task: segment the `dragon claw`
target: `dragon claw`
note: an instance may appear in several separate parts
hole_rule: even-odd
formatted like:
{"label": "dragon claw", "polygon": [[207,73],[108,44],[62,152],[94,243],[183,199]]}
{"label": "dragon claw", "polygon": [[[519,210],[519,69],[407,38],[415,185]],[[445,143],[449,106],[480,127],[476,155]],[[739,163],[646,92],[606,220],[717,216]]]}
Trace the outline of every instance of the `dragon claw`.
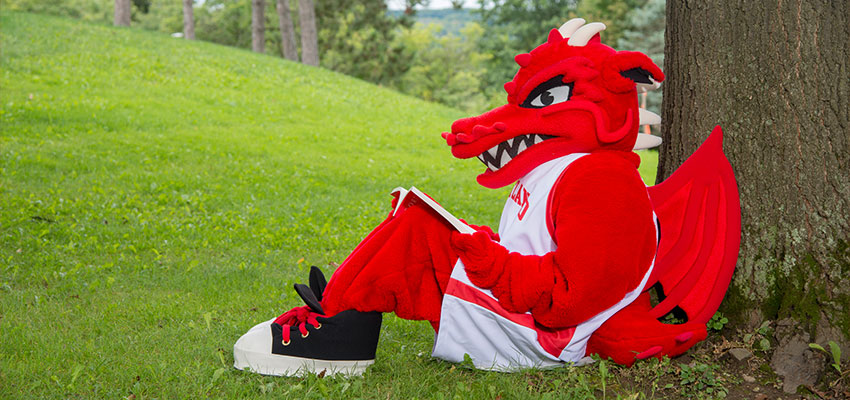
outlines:
{"label": "dragon claw", "polygon": [[638,359],[642,360],[653,356],[658,354],[662,350],[662,346],[654,346],[634,356]]}
{"label": "dragon claw", "polygon": [[692,332],[684,332],[675,337],[677,344],[682,344],[686,342],[691,339],[694,335],[694,333]]}

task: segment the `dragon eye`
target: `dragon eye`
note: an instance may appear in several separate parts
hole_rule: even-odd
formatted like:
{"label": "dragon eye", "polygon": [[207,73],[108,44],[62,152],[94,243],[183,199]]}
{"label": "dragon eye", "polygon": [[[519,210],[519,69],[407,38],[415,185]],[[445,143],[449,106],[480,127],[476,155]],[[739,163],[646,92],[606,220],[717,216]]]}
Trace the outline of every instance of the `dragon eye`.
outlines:
{"label": "dragon eye", "polygon": [[563,75],[558,75],[549,80],[538,85],[527,97],[521,106],[527,108],[542,108],[547,106],[564,102],[570,99],[573,87],[573,83],[564,84],[563,79]]}
{"label": "dragon eye", "polygon": [[533,99],[530,104],[536,107],[542,107],[563,102],[569,99],[570,95],[570,86],[566,85],[562,85],[547,90]]}

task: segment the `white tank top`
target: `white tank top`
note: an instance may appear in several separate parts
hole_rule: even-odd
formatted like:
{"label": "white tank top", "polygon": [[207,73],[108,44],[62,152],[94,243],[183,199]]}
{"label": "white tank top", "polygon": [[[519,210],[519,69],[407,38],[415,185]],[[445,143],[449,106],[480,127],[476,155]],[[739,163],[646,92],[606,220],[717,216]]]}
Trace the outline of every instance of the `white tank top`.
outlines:
{"label": "white tank top", "polygon": [[[462,362],[465,354],[469,356],[477,369],[511,371],[524,368],[558,366],[564,362],[583,364],[588,339],[593,332],[615,313],[632,302],[642,291],[652,270],[652,264],[639,285],[615,305],[574,327],[558,330],[548,329],[536,323],[530,313],[511,313],[503,308],[489,290],[480,288],[469,281],[462,262],[458,260],[453,270],[442,302],[440,326],[436,335],[432,356],[454,362]],[[510,251],[526,255],[543,255],[558,249],[553,237],[549,203],[552,190],[569,164],[587,154],[571,154],[542,164],[521,178],[514,187],[506,203],[499,225],[500,244]]]}
{"label": "white tank top", "polygon": [[554,251],[557,247],[548,228],[551,216],[549,212],[549,199],[551,191],[566,168],[574,161],[586,155],[586,153],[578,153],[559,158],[542,164],[521,178],[515,185],[506,203],[502,213],[499,225],[500,244],[510,251],[526,255],[542,255]]}

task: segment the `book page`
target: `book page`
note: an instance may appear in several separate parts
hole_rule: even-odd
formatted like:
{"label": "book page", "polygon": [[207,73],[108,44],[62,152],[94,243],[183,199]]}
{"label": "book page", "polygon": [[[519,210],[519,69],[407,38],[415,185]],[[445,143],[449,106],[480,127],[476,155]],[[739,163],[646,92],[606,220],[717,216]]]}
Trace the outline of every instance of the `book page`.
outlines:
{"label": "book page", "polygon": [[412,186],[408,191],[401,188],[396,188],[391,193],[399,192],[399,200],[393,214],[394,215],[400,210],[416,204],[422,204],[426,205],[433,210],[457,230],[462,233],[466,233],[470,234],[476,232],[473,228],[463,222],[418,189]]}

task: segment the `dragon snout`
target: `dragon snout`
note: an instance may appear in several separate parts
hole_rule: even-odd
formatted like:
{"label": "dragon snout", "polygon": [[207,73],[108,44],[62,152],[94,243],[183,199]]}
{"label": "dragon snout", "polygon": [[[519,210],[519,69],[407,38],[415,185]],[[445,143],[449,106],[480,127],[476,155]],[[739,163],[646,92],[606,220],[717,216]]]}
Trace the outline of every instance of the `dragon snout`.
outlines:
{"label": "dragon snout", "polygon": [[472,127],[479,124],[479,116],[472,116],[474,117],[462,118],[457,120],[452,123],[451,128],[451,133],[457,134],[471,131]]}
{"label": "dragon snout", "polygon": [[448,145],[452,146],[459,143],[465,144],[474,142],[482,137],[503,132],[507,129],[507,125],[501,121],[486,125],[477,123],[478,118],[473,117],[471,118],[466,118],[455,121],[452,125],[452,133],[445,132],[441,135],[446,139]]}

